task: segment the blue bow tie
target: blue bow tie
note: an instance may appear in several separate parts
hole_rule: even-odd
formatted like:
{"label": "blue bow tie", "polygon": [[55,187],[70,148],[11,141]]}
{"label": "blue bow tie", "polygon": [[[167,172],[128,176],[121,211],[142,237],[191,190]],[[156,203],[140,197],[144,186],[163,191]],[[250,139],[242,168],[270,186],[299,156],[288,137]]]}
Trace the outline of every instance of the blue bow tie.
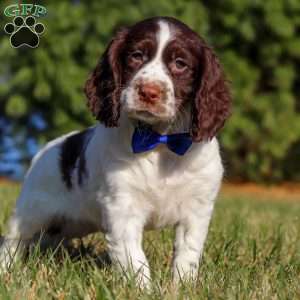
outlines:
{"label": "blue bow tie", "polygon": [[148,151],[153,149],[159,144],[165,144],[168,148],[170,150],[175,153],[179,155],[184,155],[189,148],[192,144],[192,140],[189,133],[184,133],[165,135],[161,135],[153,131],[147,127],[136,127],[132,139],[132,148],[134,153],[139,153]]}

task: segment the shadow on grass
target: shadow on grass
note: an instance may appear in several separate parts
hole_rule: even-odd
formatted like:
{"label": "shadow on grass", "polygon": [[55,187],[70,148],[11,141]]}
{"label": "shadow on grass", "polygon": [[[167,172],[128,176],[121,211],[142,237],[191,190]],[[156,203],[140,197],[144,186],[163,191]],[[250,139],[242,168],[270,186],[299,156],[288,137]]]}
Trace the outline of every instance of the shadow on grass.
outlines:
{"label": "shadow on grass", "polygon": [[[87,238],[84,239],[84,241],[81,239],[67,240],[50,240],[45,237],[35,237],[31,243],[26,249],[24,253],[23,260],[25,264],[28,261],[33,258],[42,263],[45,260],[43,259],[49,257],[58,265],[62,264],[67,257],[73,264],[80,261],[88,265],[96,265],[99,269],[103,269],[109,267],[112,263],[109,256],[107,252],[101,244],[99,248],[98,243],[94,242],[86,242]],[[0,236],[0,248],[4,241],[4,236]]]}

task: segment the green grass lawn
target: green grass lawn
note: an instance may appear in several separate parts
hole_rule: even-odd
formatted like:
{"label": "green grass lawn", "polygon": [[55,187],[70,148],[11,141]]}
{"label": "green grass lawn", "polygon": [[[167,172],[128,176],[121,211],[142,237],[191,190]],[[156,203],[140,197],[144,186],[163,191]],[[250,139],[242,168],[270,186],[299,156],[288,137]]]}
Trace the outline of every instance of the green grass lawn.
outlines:
{"label": "green grass lawn", "polygon": [[[85,255],[80,259],[74,260],[65,252],[61,251],[60,256],[50,251],[40,257],[38,249],[34,250],[26,262],[18,262],[9,274],[0,275],[0,299],[136,299],[300,299],[300,202],[263,200],[232,197],[227,196],[218,200],[209,232],[202,263],[199,272],[199,281],[195,284],[189,283],[181,286],[176,290],[171,283],[170,265],[171,261],[173,233],[171,229],[158,232],[146,232],[145,237],[144,247],[151,264],[153,280],[153,290],[147,293],[139,290],[134,287],[133,281],[124,281],[118,272],[109,266],[101,268],[90,256]],[[3,233],[5,223],[10,213],[19,190],[18,186],[0,185],[0,232]],[[99,251],[105,247],[102,234],[90,237],[83,242],[87,252]]]}

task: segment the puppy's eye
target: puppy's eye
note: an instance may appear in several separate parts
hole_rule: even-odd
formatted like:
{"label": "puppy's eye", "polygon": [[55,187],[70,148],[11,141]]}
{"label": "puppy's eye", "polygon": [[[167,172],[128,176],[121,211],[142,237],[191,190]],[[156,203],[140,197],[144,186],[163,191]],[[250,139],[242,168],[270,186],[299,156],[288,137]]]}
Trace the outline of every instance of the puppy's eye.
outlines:
{"label": "puppy's eye", "polygon": [[187,67],[187,63],[181,58],[176,58],[175,63],[176,68],[179,70],[183,70]]}
{"label": "puppy's eye", "polygon": [[137,62],[143,62],[145,58],[145,56],[143,52],[139,50],[135,50],[137,51],[132,52],[130,56],[131,58]]}
{"label": "puppy's eye", "polygon": [[178,76],[185,74],[188,69],[189,71],[189,66],[185,59],[181,58],[182,57],[178,57],[171,60],[169,67],[173,75]]}

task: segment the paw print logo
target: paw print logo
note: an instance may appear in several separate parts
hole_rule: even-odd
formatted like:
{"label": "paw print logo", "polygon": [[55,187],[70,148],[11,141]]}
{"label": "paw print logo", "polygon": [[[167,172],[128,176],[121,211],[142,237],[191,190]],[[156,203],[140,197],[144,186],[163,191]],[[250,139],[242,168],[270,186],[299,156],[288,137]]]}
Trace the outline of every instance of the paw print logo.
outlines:
{"label": "paw print logo", "polygon": [[36,48],[39,44],[39,36],[43,33],[45,28],[42,23],[36,23],[34,16],[29,16],[25,18],[18,16],[14,18],[13,23],[7,23],[4,28],[5,32],[10,35],[10,42],[13,48],[18,48],[22,46],[27,46],[31,48]]}

